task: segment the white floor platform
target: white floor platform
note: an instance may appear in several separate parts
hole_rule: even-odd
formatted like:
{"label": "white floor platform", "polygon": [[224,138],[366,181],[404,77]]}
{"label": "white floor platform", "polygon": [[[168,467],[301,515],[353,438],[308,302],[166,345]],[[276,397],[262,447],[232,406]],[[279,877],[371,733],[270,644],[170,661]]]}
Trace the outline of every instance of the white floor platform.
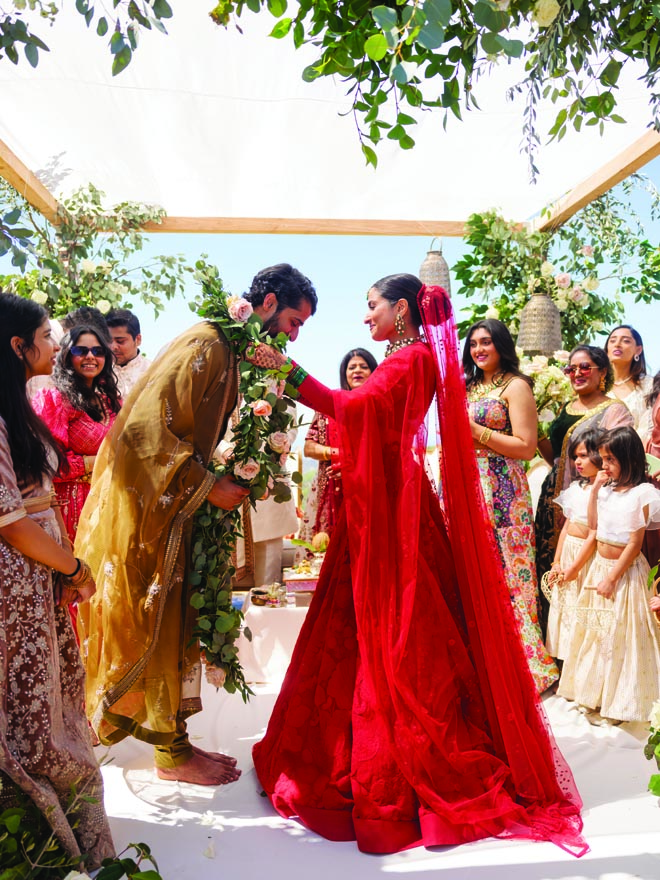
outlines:
{"label": "white floor platform", "polygon": [[262,735],[276,695],[273,687],[261,686],[247,706],[238,697],[206,688],[204,695],[205,712],[191,720],[190,730],[195,742],[207,749],[229,752],[237,757],[244,774],[238,782],[225,787],[211,788],[157,781],[152,770],[150,748],[129,739],[107,752],[111,762],[104,767],[107,809],[118,849],[135,840],[150,844],[165,880],[331,880],[370,880],[400,877],[409,880],[425,880],[430,871],[444,880],[660,880],[660,812],[658,800],[645,790],[653,766],[643,758],[644,734],[640,724],[606,729],[591,726],[586,719],[559,697],[547,697],[546,706],[559,746],[569,760],[584,801],[585,834],[592,851],[579,860],[548,844],[489,840],[461,847],[426,850],[421,848],[391,856],[362,855],[353,843],[332,843],[276,815],[260,791],[251,760],[251,747]]}

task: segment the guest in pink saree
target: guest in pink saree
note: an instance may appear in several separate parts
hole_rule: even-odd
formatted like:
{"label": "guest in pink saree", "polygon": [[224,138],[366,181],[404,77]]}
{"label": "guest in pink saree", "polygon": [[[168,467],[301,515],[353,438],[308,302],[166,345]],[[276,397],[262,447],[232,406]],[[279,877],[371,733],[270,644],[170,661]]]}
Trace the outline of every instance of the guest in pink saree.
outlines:
{"label": "guest in pink saree", "polygon": [[40,390],[32,401],[34,409],[46,423],[66,454],[68,469],[60,468],[54,479],[54,485],[69,540],[73,545],[82,508],[89,493],[91,475],[100,445],[113,424],[122,404],[112,368],[113,358],[107,341],[95,327],[81,325],[71,329],[62,341],[53,377],[55,387]]}

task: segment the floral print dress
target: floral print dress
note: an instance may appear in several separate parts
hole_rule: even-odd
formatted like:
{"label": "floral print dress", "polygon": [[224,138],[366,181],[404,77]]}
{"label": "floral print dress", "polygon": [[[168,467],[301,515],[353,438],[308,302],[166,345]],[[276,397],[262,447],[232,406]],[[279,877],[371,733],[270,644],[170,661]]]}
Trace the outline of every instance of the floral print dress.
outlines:
{"label": "floral print dress", "polygon": [[[0,537],[0,773],[5,796],[13,785],[25,792],[44,813],[61,843],[72,856],[89,853],[88,869],[98,867],[104,858],[115,855],[103,801],[102,777],[91,746],[89,730],[83,707],[83,670],[67,608],[55,607],[51,569],[27,557]],[[60,530],[50,503],[51,483],[20,489],[15,476],[5,423],[0,417],[0,527],[5,527],[28,516],[56,541],[61,542]],[[67,810],[71,786],[80,794],[93,798],[95,803],[79,802],[74,816]]]}
{"label": "floral print dress", "polygon": [[[524,650],[539,693],[547,689],[559,676],[558,669],[544,646],[538,621],[534,523],[529,486],[522,462],[498,454],[488,449],[477,449],[476,453],[486,505],[490,512],[499,549]],[[506,400],[486,396],[470,403],[470,417],[479,424],[502,433],[513,434]]]}

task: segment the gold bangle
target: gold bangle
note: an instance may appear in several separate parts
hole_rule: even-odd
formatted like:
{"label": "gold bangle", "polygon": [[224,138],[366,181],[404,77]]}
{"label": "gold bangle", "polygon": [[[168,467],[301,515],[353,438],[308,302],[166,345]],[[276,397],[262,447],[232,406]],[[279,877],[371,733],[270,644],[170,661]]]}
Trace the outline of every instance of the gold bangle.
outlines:
{"label": "gold bangle", "polygon": [[484,446],[487,446],[491,436],[493,432],[493,430],[489,428],[485,428],[482,432],[479,438],[479,443]]}

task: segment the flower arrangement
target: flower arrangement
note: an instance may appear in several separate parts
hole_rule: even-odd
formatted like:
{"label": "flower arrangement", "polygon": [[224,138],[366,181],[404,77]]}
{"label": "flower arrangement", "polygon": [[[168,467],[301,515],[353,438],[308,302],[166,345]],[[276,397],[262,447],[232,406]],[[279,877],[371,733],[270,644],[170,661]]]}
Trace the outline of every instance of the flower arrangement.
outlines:
{"label": "flower arrangement", "polygon": [[[660,251],[646,240],[643,227],[631,199],[632,190],[644,186],[644,179],[636,176],[620,187],[621,196],[609,193],[580,210],[570,221],[550,233],[507,221],[495,211],[472,214],[467,220],[465,240],[470,249],[452,268],[461,286],[456,294],[473,299],[464,311],[458,329],[462,338],[473,323],[486,317],[497,318],[508,326],[513,336],[517,336],[521,311],[533,294],[543,292],[550,296],[561,313],[562,345],[569,350],[620,323],[624,313],[624,300],[630,297],[636,301],[652,302],[660,297]],[[653,214],[660,200],[653,189],[649,194]]]}
{"label": "flower arrangement", "polygon": [[575,396],[569,380],[562,371],[562,366],[568,362],[568,352],[563,350],[556,351],[551,358],[540,355],[530,358],[518,350],[521,371],[532,379],[534,383],[533,390],[539,421],[539,436],[545,436],[549,425],[558,414],[562,406]]}
{"label": "flower arrangement", "polygon": [[[650,725],[650,732],[647,743],[644,748],[645,757],[649,760],[655,759],[658,769],[660,769],[660,699],[653,703],[649,719]],[[652,792],[655,796],[660,796],[660,773],[655,773],[651,775],[648,785],[648,790]]]}
{"label": "flower arrangement", "polygon": [[[197,271],[180,255],[161,255],[140,262],[139,257],[145,243],[144,224],[162,222],[165,211],[155,206],[126,202],[111,207],[103,204],[104,194],[91,184],[78,190],[62,201],[58,225],[51,226],[7,183],[0,179],[0,215],[6,207],[10,209],[2,219],[4,227],[10,221],[25,228],[12,227],[10,237],[0,235],[0,254],[12,250],[12,262],[21,272],[17,274],[0,275],[0,287],[34,301],[47,308],[52,317],[58,318],[81,306],[95,306],[104,314],[116,307],[132,308],[134,301],[139,300],[153,307],[157,315],[164,309],[164,301],[185,290],[185,281]],[[198,267],[205,265],[200,259]]]}
{"label": "flower arrangement", "polygon": [[[295,410],[288,396],[296,392],[285,380],[292,366],[285,364],[278,370],[266,370],[241,359],[239,366],[239,393],[243,402],[238,423],[233,428],[232,441],[221,462],[213,461],[208,468],[217,477],[228,475],[250,490],[249,498],[252,505],[269,494],[279,504],[291,498],[291,481],[300,482],[300,474],[288,475],[287,460],[296,424]],[[252,693],[246,684],[235,644],[244,618],[242,612],[231,606],[231,578],[235,571],[232,558],[241,526],[240,510],[226,511],[205,502],[194,517],[192,544],[193,549],[189,580],[191,591],[190,603],[198,614],[192,636],[201,643],[208,682],[231,693],[239,691],[245,702]],[[200,273],[204,297],[193,306],[200,316],[219,325],[238,357],[262,340],[282,351],[288,340],[283,333],[273,339],[262,331],[262,322],[245,299],[227,294],[215,269],[207,267]]]}

